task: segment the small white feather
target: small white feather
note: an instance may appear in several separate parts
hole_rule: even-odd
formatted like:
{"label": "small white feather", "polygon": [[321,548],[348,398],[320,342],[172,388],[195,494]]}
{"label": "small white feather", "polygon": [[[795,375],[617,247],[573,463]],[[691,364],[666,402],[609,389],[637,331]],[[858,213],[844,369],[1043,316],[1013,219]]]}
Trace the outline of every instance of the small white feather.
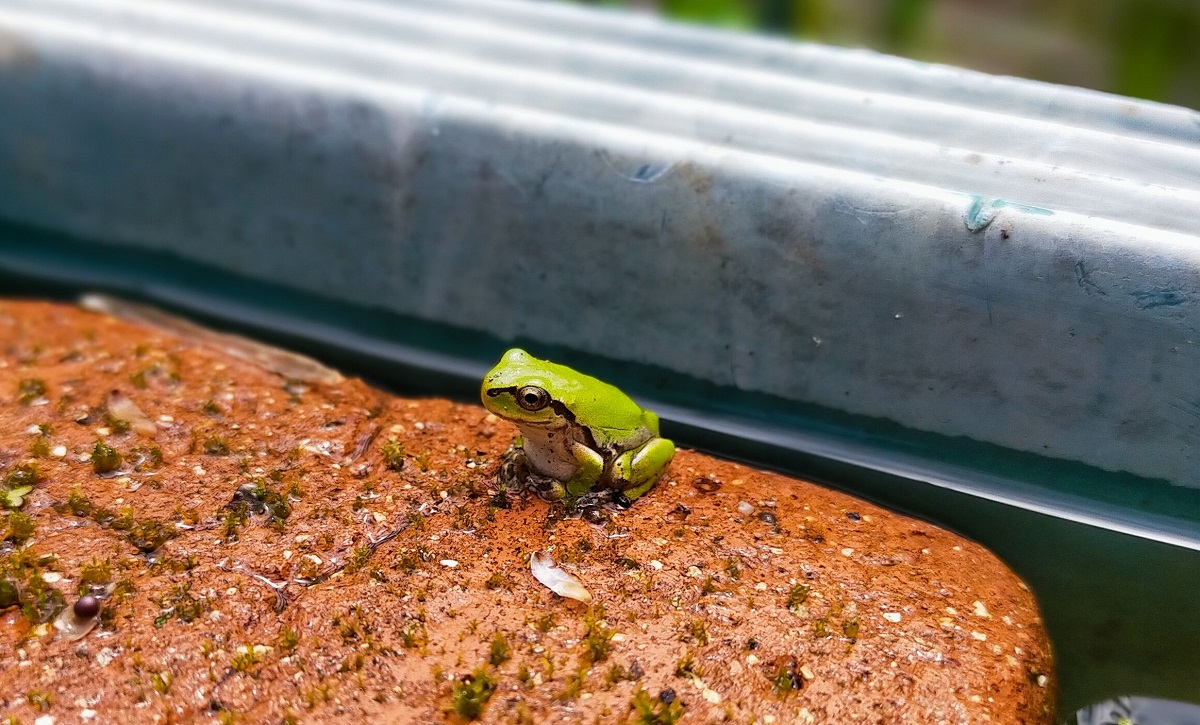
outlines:
{"label": "small white feather", "polygon": [[580,581],[569,573],[555,566],[553,561],[548,553],[535,552],[531,555],[530,562],[531,570],[535,578],[558,595],[586,603],[592,601],[592,596]]}

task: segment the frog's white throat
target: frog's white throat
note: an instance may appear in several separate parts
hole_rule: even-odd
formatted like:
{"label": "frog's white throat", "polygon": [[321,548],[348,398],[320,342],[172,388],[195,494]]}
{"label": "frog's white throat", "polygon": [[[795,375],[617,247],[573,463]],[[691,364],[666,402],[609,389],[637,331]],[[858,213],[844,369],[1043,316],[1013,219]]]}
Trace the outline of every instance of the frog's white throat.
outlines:
{"label": "frog's white throat", "polygon": [[578,468],[578,463],[571,450],[571,445],[576,442],[583,442],[577,427],[568,424],[556,426],[538,426],[528,425],[520,426],[523,442],[523,448],[530,466],[539,474],[564,481],[570,478]]}

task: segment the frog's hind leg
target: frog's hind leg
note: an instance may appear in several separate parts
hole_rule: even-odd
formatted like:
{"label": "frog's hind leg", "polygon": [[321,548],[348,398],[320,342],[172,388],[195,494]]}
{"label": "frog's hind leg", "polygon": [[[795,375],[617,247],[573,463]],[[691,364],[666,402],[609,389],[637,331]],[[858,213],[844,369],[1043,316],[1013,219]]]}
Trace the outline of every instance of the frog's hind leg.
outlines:
{"label": "frog's hind leg", "polygon": [[613,481],[620,487],[623,482],[630,487],[621,489],[625,496],[631,501],[635,500],[653,487],[666,470],[674,456],[675,450],[673,442],[667,439],[655,438],[639,448],[621,455],[613,462]]}

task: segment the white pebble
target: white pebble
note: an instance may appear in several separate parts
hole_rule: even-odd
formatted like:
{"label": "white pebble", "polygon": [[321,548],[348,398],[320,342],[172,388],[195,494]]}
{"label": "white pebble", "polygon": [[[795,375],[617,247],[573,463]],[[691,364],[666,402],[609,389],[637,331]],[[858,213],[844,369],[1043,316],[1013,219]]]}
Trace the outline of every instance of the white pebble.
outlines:
{"label": "white pebble", "polygon": [[990,614],[986,607],[982,602],[977,600],[973,602],[974,614],[977,616],[985,618],[990,618]]}
{"label": "white pebble", "polygon": [[95,710],[89,709],[83,709],[79,714],[80,718],[86,720],[90,720],[95,718],[97,714]]}
{"label": "white pebble", "polygon": [[741,515],[749,515],[753,513],[754,509],[753,505],[745,501],[741,501],[738,503],[737,510]]}
{"label": "white pebble", "polygon": [[60,458],[65,457],[67,450],[65,446],[59,445],[52,449],[51,454],[53,457]]}
{"label": "white pebble", "polygon": [[449,559],[445,559],[440,561],[440,565],[450,568],[454,568],[458,567],[459,563],[455,560]]}
{"label": "white pebble", "polygon": [[39,717],[34,721],[34,725],[55,725],[56,720],[53,716],[49,715],[44,715]]}
{"label": "white pebble", "polygon": [[987,637],[986,633],[976,631],[972,631],[970,634],[972,638],[981,641],[986,641]]}
{"label": "white pebble", "polygon": [[850,548],[845,548],[841,549],[842,556],[850,557],[854,553],[854,549]]}
{"label": "white pebble", "polygon": [[886,612],[882,615],[888,622],[896,623],[900,622],[902,617],[901,613],[897,612]]}

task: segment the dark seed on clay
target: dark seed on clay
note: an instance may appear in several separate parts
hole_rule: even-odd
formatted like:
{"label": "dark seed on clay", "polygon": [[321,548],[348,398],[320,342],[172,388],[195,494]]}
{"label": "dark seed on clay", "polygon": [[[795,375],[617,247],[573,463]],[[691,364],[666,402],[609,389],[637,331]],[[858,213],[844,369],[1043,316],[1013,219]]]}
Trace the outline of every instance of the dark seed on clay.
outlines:
{"label": "dark seed on clay", "polygon": [[772,525],[776,524],[777,522],[776,516],[773,513],[764,511],[758,514],[758,519],[764,523]]}
{"label": "dark seed on clay", "polygon": [[629,509],[632,505],[632,501],[622,492],[614,492],[612,499],[614,505],[621,509]]}
{"label": "dark seed on clay", "polygon": [[684,521],[691,512],[690,508],[679,502],[672,511],[668,513],[667,518],[676,521]]}
{"label": "dark seed on clay", "polygon": [[583,520],[591,524],[601,525],[607,520],[602,510],[596,506],[588,506],[582,509],[581,516]]}
{"label": "dark seed on clay", "polygon": [[847,512],[846,515],[849,520],[853,522],[857,522],[861,520],[860,514],[856,512]]}
{"label": "dark seed on clay", "polygon": [[665,704],[670,704],[675,700],[676,694],[674,690],[670,688],[666,688],[659,693],[659,700]]}
{"label": "dark seed on clay", "polygon": [[89,595],[85,595],[77,600],[73,606],[75,615],[84,619],[89,619],[98,615],[100,610],[100,602],[96,597]]}

